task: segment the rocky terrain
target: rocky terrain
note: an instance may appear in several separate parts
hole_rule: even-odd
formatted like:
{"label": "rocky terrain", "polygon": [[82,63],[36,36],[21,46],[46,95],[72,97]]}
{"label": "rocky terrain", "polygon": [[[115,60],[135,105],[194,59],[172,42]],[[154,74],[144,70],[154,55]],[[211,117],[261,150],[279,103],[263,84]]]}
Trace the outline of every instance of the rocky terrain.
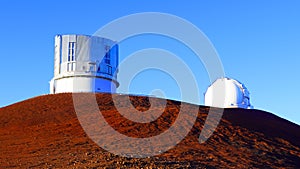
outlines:
{"label": "rocky terrain", "polygon": [[[147,123],[138,123],[127,119],[119,113],[114,104],[111,94],[97,94],[96,99],[101,113],[108,124],[121,134],[134,138],[150,138],[161,134],[173,125],[178,117],[181,106],[185,105],[188,110],[197,109],[198,113],[196,121],[187,136],[177,145],[164,153],[152,157],[140,158],[123,157],[109,152],[97,145],[85,132],[74,109],[72,94],[57,94],[40,96],[5,107],[0,108],[0,168],[300,168],[300,126],[267,112],[256,110],[234,109],[226,109],[218,126],[210,138],[205,143],[199,143],[199,136],[210,109],[215,112],[219,110],[207,107],[188,104],[170,100],[154,99],[154,103],[161,103],[167,101],[162,113],[155,121]],[[148,97],[141,96],[113,95],[119,99],[123,111],[132,111],[121,102],[129,96],[132,105],[142,114],[151,107]],[[83,105],[79,106],[86,112],[82,118],[87,119],[95,119],[98,112],[90,108],[88,97],[83,93],[76,102]],[[110,133],[104,133],[104,137],[111,139]],[[149,145],[151,149],[156,150],[156,145]],[[97,125],[91,125],[91,127],[97,130]],[[157,145],[164,144],[162,139]],[[187,116],[186,124],[190,123]],[[111,145],[118,144],[112,141]]]}

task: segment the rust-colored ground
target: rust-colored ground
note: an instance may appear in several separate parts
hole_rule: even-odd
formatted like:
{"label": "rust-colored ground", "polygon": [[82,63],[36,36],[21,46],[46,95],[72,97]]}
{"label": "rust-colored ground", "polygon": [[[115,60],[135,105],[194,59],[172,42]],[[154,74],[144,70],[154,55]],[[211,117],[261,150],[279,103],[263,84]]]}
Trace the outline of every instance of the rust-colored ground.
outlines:
{"label": "rust-colored ground", "polygon": [[[0,109],[0,168],[300,168],[300,126],[292,123],[269,113],[257,110],[231,109],[226,109],[220,123],[212,136],[205,143],[199,144],[198,138],[210,108],[200,106],[196,122],[186,138],[175,147],[160,155],[148,158],[127,158],[115,155],[101,148],[89,138],[82,128],[75,113],[71,94],[58,94],[37,97]],[[101,112],[109,124],[117,131],[130,137],[143,138],[159,135],[168,129],[176,120],[181,104],[175,101],[168,101],[164,113],[156,120],[150,123],[135,123],[121,116],[115,108],[110,94],[97,94],[97,99]],[[147,97],[137,97],[131,96],[131,103],[141,112],[149,109],[150,105]],[[89,106],[83,93],[79,100],[88,112]],[[184,104],[194,109],[196,105]],[[129,96],[119,95],[120,100]],[[121,111],[126,111],[126,104]],[[155,102],[163,101],[156,98]],[[92,118],[85,114],[86,119]],[[106,138],[110,137],[108,132]]]}

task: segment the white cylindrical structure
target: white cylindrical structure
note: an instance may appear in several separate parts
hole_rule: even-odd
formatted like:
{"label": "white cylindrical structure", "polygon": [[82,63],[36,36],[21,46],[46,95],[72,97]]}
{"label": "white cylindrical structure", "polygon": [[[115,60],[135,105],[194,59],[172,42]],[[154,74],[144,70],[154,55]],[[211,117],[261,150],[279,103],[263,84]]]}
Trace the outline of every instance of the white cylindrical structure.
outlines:
{"label": "white cylindrical structure", "polygon": [[70,92],[74,93],[81,92],[104,92],[115,93],[116,89],[119,85],[117,81],[118,63],[118,47],[117,43],[111,40],[95,36],[77,35],[57,35],[55,38],[55,43],[54,76],[50,83],[50,94]]}
{"label": "white cylindrical structure", "polygon": [[[245,85],[236,80],[228,78],[220,78],[215,81],[207,90],[205,94],[205,105],[208,106],[214,107],[229,108],[241,108],[250,109],[254,107],[250,104],[250,94],[248,90],[245,86]],[[220,93],[224,93],[225,97],[220,98]]]}

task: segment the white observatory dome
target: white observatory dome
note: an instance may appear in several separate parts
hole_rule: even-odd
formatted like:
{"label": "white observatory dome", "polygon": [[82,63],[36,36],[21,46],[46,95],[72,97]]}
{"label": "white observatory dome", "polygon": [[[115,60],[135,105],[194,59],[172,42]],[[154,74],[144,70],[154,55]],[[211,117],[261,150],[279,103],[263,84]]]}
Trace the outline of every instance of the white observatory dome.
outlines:
{"label": "white observatory dome", "polygon": [[205,94],[205,105],[208,106],[226,108],[242,108],[249,109],[253,108],[250,103],[250,99],[249,94],[250,94],[245,85],[236,80],[228,78],[220,78],[215,81],[207,90]]}
{"label": "white observatory dome", "polygon": [[118,46],[117,42],[97,36],[77,35],[57,35],[55,38],[54,70],[54,76],[50,83],[50,93],[55,94],[55,93],[74,92],[104,92],[115,93],[116,89],[119,85],[117,80],[118,66]]}

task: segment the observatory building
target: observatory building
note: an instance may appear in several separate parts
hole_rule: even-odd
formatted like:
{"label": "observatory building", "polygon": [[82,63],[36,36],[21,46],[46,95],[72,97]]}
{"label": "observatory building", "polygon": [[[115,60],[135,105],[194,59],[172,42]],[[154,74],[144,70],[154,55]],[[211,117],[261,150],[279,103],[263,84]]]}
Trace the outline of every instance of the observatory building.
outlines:
{"label": "observatory building", "polygon": [[118,65],[118,47],[117,43],[111,40],[95,36],[77,35],[55,35],[55,40],[54,72],[54,76],[50,83],[50,94],[69,92],[104,92],[115,93],[116,89],[119,85],[117,81]]}
{"label": "observatory building", "polygon": [[[250,103],[250,98],[249,96],[250,94],[245,85],[236,80],[228,78],[220,78],[215,81],[207,90],[205,94],[205,105],[208,106],[214,107],[229,108],[237,108],[252,109],[253,107]],[[224,93],[224,97],[220,97],[220,93]]]}

